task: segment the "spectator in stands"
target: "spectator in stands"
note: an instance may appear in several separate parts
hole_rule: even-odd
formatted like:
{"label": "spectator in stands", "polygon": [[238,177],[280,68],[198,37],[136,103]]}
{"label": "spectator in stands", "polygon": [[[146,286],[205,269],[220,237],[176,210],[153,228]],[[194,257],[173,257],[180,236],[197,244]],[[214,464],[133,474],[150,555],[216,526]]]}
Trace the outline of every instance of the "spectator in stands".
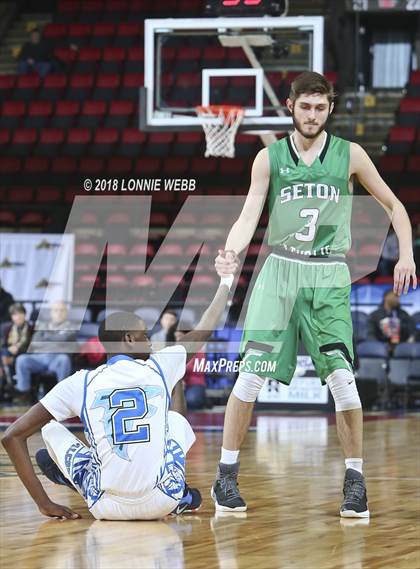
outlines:
{"label": "spectator in stands", "polygon": [[16,357],[26,351],[30,342],[32,330],[31,326],[26,319],[26,311],[24,306],[20,303],[15,303],[10,306],[9,311],[12,323],[4,329],[1,341],[0,381],[2,386],[1,392],[12,391],[13,381],[14,365]]}
{"label": "spectator in stands", "polygon": [[10,321],[10,317],[9,310],[10,306],[15,302],[13,296],[8,292],[2,288],[2,284],[0,280],[0,324],[6,322]]}
{"label": "spectator in stands", "polygon": [[32,353],[19,355],[16,360],[16,387],[15,396],[24,401],[29,400],[31,385],[31,376],[35,373],[54,373],[58,382],[70,375],[72,364],[70,356],[65,353],[58,353],[51,350],[54,348],[53,342],[67,342],[74,341],[76,337],[75,332],[70,330],[71,325],[67,318],[67,306],[62,302],[55,302],[51,307],[51,318],[49,322],[39,324],[32,337],[32,341],[37,343],[44,342],[49,353]]}
{"label": "spectator in stands", "polygon": [[[205,390],[206,386],[205,374],[204,370],[206,361],[205,353],[200,351],[195,354],[188,362],[186,368],[186,372],[183,378],[185,397],[188,409],[194,410],[203,409],[206,405],[206,394]],[[180,342],[182,338],[188,331],[182,331],[178,330],[174,332],[174,341]]]}
{"label": "spectator in stands", "polygon": [[41,31],[37,28],[35,28],[31,31],[30,40],[24,44],[19,55],[18,73],[23,75],[37,72],[41,77],[45,77],[51,70],[51,59],[49,46],[45,39],[41,37]]}
{"label": "spectator in stands", "polygon": [[160,325],[161,327],[159,331],[151,335],[150,339],[152,340],[154,352],[164,348],[166,343],[171,340],[168,340],[168,336],[176,327],[178,323],[178,318],[176,312],[168,309],[164,311],[160,319]]}
{"label": "spectator in stands", "polygon": [[399,258],[399,248],[398,239],[395,232],[392,227],[386,239],[384,244],[381,258],[379,262],[378,271],[379,275],[386,276],[393,275],[393,272],[395,265]]}
{"label": "spectator in stands", "polygon": [[415,330],[415,325],[413,320],[408,313],[401,309],[399,297],[390,289],[384,293],[382,305],[370,315],[368,322],[368,339],[389,343],[390,347],[403,342],[412,341]]}

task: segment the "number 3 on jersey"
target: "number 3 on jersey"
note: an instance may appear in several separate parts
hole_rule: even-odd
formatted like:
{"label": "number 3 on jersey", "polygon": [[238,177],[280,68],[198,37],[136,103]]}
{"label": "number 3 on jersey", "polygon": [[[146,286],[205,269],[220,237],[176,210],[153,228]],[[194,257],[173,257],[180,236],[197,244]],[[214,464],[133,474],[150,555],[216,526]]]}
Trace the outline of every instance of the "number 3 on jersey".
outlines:
{"label": "number 3 on jersey", "polygon": [[150,426],[138,423],[148,414],[148,406],[145,392],[140,387],[135,388],[115,390],[109,397],[110,409],[116,409],[111,417],[113,441],[115,445],[134,443],[150,442]]}
{"label": "number 3 on jersey", "polygon": [[305,208],[300,211],[299,216],[302,218],[311,218],[305,226],[308,230],[308,233],[298,233],[300,232],[295,233],[295,238],[300,241],[309,242],[314,240],[316,229],[316,225],[319,215],[319,209],[307,209]]}

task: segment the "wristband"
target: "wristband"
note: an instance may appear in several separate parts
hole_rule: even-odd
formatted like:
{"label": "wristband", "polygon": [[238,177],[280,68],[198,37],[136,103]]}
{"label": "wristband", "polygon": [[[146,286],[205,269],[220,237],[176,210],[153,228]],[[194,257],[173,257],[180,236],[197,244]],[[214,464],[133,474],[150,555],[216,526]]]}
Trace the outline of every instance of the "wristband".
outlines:
{"label": "wristband", "polygon": [[220,285],[227,285],[230,291],[234,280],[234,275],[232,274],[230,275],[223,277],[221,277],[220,281]]}

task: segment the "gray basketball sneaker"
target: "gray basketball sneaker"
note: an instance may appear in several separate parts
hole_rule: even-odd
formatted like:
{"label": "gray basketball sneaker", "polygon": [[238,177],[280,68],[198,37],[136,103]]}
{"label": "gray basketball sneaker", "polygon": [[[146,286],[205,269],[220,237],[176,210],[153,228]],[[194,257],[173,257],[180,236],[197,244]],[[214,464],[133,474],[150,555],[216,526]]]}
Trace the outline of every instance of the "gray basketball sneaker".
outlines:
{"label": "gray basketball sneaker", "polygon": [[340,516],[344,518],[368,518],[370,514],[368,507],[365,481],[363,475],[356,470],[349,468],[345,472],[344,486],[343,488],[344,500],[340,510]]}
{"label": "gray basketball sneaker", "polygon": [[217,511],[240,512],[246,511],[247,505],[240,495],[237,480],[239,469],[239,462],[231,465],[219,463],[216,479],[211,490],[211,496],[215,503],[215,508]]}

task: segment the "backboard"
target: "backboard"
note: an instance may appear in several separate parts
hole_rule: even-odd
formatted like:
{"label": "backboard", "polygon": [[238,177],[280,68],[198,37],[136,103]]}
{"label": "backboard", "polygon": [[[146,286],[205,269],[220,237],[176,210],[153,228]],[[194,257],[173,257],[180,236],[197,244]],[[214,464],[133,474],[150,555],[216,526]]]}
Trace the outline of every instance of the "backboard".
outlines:
{"label": "backboard", "polygon": [[283,131],[291,124],[291,118],[285,113],[285,102],[292,78],[302,71],[309,69],[323,73],[323,45],[324,23],[323,17],[265,17],[248,18],[145,19],[145,77],[140,99],[140,129],[145,130],[193,130],[201,128],[195,109],[198,105],[243,105],[245,112],[241,127],[242,131]]}

